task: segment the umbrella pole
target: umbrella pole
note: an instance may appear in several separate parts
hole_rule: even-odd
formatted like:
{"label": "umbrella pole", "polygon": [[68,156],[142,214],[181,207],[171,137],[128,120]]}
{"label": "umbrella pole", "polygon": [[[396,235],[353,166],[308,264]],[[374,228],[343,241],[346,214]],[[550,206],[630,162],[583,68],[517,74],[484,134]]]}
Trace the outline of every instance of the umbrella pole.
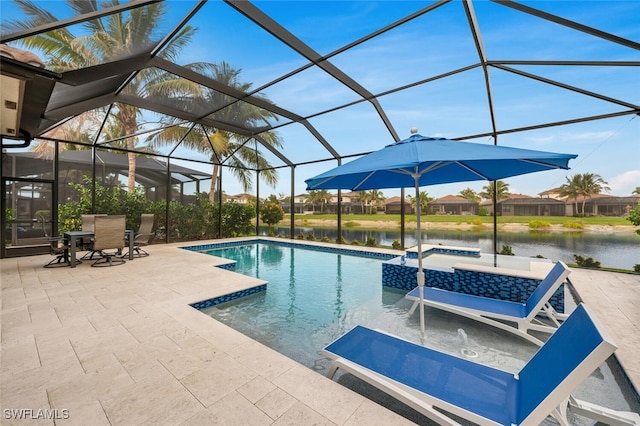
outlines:
{"label": "umbrella pole", "polygon": [[424,300],[424,288],[425,280],[423,270],[422,248],[421,241],[421,215],[419,187],[419,175],[416,170],[414,177],[416,198],[416,215],[417,217],[416,232],[418,259],[418,263],[417,282],[419,287],[420,307],[420,324],[423,340],[425,336]]}

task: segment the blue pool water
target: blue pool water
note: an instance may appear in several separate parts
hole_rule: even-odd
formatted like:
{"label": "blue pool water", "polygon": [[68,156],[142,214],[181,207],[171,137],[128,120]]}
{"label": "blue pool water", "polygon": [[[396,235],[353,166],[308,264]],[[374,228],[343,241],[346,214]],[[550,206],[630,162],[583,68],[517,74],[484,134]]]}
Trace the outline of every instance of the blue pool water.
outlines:
{"label": "blue pool water", "polygon": [[269,244],[254,243],[250,244],[205,251],[209,254],[236,261],[236,272],[268,281],[267,291],[251,296],[206,309],[206,313],[251,337],[312,368],[323,369],[327,366],[317,364],[322,357],[319,352],[322,348],[358,323],[371,323],[381,316],[389,315],[398,316],[406,315],[407,308],[395,306],[403,299],[404,294],[388,290],[383,291],[381,283],[381,259],[337,254]]}
{"label": "blue pool water", "polygon": [[[328,371],[331,362],[321,355],[322,348],[358,324],[386,331],[411,341],[462,357],[473,352],[472,360],[509,371],[517,372],[537,350],[536,346],[511,334],[459,316],[428,308],[425,315],[427,327],[425,338],[421,337],[418,310],[409,316],[410,303],[404,299],[404,294],[381,286],[382,259],[319,251],[287,245],[252,242],[248,244],[201,251],[208,254],[236,261],[236,272],[268,281],[266,291],[207,308],[203,312],[261,343],[322,374]],[[580,398],[612,408],[624,410],[637,409],[638,404],[629,388],[621,385],[620,371],[617,364],[606,363],[574,393]],[[343,384],[360,392],[361,383],[349,383],[354,379],[345,374]]]}

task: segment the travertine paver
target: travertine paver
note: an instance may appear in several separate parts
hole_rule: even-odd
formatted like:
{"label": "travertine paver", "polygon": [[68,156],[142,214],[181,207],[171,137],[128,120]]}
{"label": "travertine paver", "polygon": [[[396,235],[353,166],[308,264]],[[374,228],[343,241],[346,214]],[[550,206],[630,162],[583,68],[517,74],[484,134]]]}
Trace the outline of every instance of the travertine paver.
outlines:
{"label": "travertine paver", "polygon": [[[412,424],[405,419],[193,309],[188,304],[252,286],[261,282],[214,267],[217,258],[179,249],[177,244],[149,246],[150,256],[108,268],[91,268],[88,261],[75,268],[44,269],[49,255],[0,260],[2,286],[1,299],[0,401],[2,424],[36,425],[55,425],[210,424],[299,425]],[[640,383],[640,362],[634,355],[640,345],[640,276],[577,270],[570,277],[581,296],[594,308],[619,345],[618,356],[635,383]],[[17,420],[19,414],[28,420]]]}

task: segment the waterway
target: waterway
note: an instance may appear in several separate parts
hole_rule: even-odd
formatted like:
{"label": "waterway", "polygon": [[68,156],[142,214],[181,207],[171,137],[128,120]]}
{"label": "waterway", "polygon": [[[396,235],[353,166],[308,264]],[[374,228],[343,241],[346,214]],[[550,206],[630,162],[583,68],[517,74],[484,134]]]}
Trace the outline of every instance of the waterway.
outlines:
{"label": "waterway", "polygon": [[[498,252],[506,245],[511,247],[513,254],[520,256],[541,256],[553,260],[575,263],[574,255],[589,257],[600,262],[603,267],[633,269],[634,265],[640,264],[640,236],[633,234],[614,234],[579,232],[547,232],[543,231],[511,232],[499,231],[497,238]],[[430,230],[422,230],[421,241],[427,244],[437,244],[478,248],[485,253],[493,253],[493,230],[474,231],[460,230]],[[400,230],[371,230],[342,228],[343,237],[348,244],[357,239],[362,245],[372,236],[378,245],[391,246],[395,239],[400,241],[401,235]],[[337,236],[337,230],[311,227],[296,227],[294,233],[297,237],[301,231],[306,235],[313,234],[317,240],[326,236],[334,242]],[[405,234],[405,248],[416,245],[416,232],[408,229]],[[289,236],[289,227],[280,227],[275,229],[276,235]],[[265,235],[268,233],[268,227],[263,227],[260,233]]]}

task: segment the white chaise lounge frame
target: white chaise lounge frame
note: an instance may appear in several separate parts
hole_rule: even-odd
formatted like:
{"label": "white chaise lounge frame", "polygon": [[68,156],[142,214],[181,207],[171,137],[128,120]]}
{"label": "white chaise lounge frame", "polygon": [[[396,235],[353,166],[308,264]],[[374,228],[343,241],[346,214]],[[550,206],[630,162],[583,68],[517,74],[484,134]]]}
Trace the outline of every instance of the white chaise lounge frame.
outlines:
{"label": "white chaise lounge frame", "polygon": [[[466,294],[429,287],[423,287],[423,305],[435,308],[461,315],[519,335],[524,338],[539,346],[543,344],[542,341],[528,332],[533,330],[550,334],[554,332],[560,324],[567,316],[556,311],[548,301],[565,281],[571,271],[562,261],[558,261],[541,282],[525,303],[520,303]],[[407,299],[415,301],[410,310],[410,314],[420,305],[419,286],[406,295]],[[547,317],[550,323],[544,323],[535,317],[542,314]]]}
{"label": "white chaise lounge frame", "polygon": [[[615,411],[574,399],[570,394],[615,351],[616,347],[608,334],[582,303],[517,374],[507,372],[418,345],[380,331],[357,326],[325,348],[322,352],[333,361],[328,376],[332,379],[338,369],[343,369],[397,399],[440,424],[447,425],[460,425],[449,413],[481,425],[539,425],[548,415],[552,415],[563,425],[568,425],[567,406],[581,406],[580,414],[603,420],[612,425],[639,425],[640,418],[637,414]],[[487,393],[473,389],[475,382],[486,388]],[[424,371],[431,371],[436,374],[424,375]]]}

